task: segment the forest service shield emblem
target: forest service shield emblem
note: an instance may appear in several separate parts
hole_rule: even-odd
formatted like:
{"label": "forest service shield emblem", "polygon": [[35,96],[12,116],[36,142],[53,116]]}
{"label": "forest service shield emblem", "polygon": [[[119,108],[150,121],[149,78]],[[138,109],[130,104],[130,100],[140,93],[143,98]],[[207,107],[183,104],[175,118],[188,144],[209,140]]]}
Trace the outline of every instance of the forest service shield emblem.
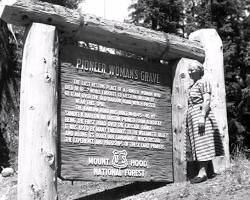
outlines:
{"label": "forest service shield emblem", "polygon": [[113,167],[121,169],[126,168],[128,166],[127,155],[127,151],[125,150],[120,150],[122,151],[117,150],[113,150],[112,154],[113,153],[112,163]]}

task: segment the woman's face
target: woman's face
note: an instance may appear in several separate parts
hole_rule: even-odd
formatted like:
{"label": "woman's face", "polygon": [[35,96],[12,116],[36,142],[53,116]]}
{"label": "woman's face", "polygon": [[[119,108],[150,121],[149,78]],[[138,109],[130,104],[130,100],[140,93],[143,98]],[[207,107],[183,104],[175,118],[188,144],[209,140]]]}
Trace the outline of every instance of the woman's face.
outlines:
{"label": "woman's face", "polygon": [[195,81],[199,80],[201,77],[200,71],[197,69],[189,69],[188,71],[190,78],[194,80]]}

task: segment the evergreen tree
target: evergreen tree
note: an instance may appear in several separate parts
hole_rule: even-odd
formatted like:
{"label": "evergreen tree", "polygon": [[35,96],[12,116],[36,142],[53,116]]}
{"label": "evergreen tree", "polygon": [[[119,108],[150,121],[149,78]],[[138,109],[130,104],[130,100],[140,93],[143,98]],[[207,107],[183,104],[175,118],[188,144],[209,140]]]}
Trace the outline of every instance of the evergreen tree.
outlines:
{"label": "evergreen tree", "polygon": [[219,34],[223,42],[224,58],[224,64],[226,72],[226,77],[228,77],[226,87],[228,111],[229,131],[230,137],[231,151],[233,146],[247,146],[249,131],[248,123],[245,123],[241,116],[240,110],[238,110],[238,106],[241,102],[241,89],[245,87],[244,82],[237,78],[238,74],[244,79],[247,71],[249,71],[249,53],[250,45],[249,40],[250,26],[248,13],[245,11],[249,10],[250,1],[232,0],[193,0],[193,4],[189,4],[189,6],[184,9],[187,13],[186,26],[185,30],[189,33],[197,29],[206,28],[215,28]]}
{"label": "evergreen tree", "polygon": [[[12,27],[5,22],[0,19],[0,166],[7,166],[11,164],[16,168],[17,161],[16,159],[17,155],[18,137],[19,98],[20,88],[21,61],[22,59],[22,51],[24,32],[24,28],[16,26],[14,28],[14,34],[12,28]],[[44,1],[60,5],[70,8],[76,8],[80,0],[41,0]]]}
{"label": "evergreen tree", "polygon": [[233,109],[228,109],[229,113],[229,123],[234,122],[228,126],[230,127],[234,127],[233,132],[238,132],[238,135],[231,135],[234,140],[241,138],[238,142],[242,145],[243,141],[246,136],[242,137],[241,133],[249,133],[250,128],[241,121],[240,114],[238,108],[238,104],[242,101],[241,96],[241,89],[245,87],[245,83],[240,79],[236,79],[239,74],[244,81],[247,72],[250,75],[250,18],[249,14],[250,10],[250,0],[191,0],[173,1],[167,0],[163,1],[157,0],[139,0],[130,7],[134,9],[131,15],[133,22],[151,29],[173,33],[177,33],[178,28],[183,28],[186,37],[193,31],[204,28],[212,28],[216,29],[222,40],[223,44],[225,73],[227,77],[231,77],[226,83],[228,105],[233,105]]}
{"label": "evergreen tree", "polygon": [[[19,74],[16,65],[16,58],[15,53],[16,47],[13,41],[12,35],[7,25],[4,21],[0,20],[0,166],[7,166],[8,164],[9,155],[12,151],[8,149],[13,149],[15,145],[9,137],[14,137],[14,128],[17,128],[17,122],[14,126],[14,117],[17,116],[18,102],[18,85],[19,81],[18,78]],[[10,123],[13,126],[9,126]]]}
{"label": "evergreen tree", "polygon": [[225,66],[227,71],[235,72],[239,69],[242,75],[245,73],[247,65],[246,60],[247,49],[249,38],[247,35],[250,28],[247,24],[247,15],[246,10],[249,9],[250,1],[232,0],[194,0],[190,1],[188,0],[184,0],[186,18],[185,19],[186,24],[185,27],[185,32],[188,34],[193,31],[203,28],[215,28],[219,34],[222,39],[223,43],[224,53],[224,60]]}
{"label": "evergreen tree", "polygon": [[183,10],[182,1],[180,0],[137,0],[139,1],[135,3],[130,6],[130,9],[133,9],[133,12],[131,14],[132,22],[136,24],[136,25],[140,25],[154,30],[162,31],[170,33],[176,33],[181,29],[183,28],[183,23],[182,25],[183,19]]}

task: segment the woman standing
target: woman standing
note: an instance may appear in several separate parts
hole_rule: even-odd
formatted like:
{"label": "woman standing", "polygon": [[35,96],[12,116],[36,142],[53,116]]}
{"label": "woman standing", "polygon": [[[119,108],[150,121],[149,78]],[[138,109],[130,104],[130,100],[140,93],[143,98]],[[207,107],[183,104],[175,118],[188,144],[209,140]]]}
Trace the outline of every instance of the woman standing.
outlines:
{"label": "woman standing", "polygon": [[192,83],[191,84],[189,90],[188,106],[187,119],[187,130],[188,136],[190,140],[193,160],[198,162],[199,166],[199,170],[198,174],[195,178],[191,179],[191,183],[199,183],[207,180],[207,170],[208,162],[212,160],[215,156],[219,156],[224,154],[222,142],[217,124],[213,113],[210,106],[211,98],[211,88],[210,84],[204,77],[204,69],[202,64],[196,61],[195,64],[189,66],[188,72]]}

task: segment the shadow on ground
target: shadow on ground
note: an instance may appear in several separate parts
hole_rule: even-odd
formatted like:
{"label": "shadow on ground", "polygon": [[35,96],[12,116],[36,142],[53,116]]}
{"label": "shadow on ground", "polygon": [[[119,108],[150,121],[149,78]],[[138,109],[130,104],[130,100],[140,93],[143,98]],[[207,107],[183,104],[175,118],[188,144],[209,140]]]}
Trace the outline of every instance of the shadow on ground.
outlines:
{"label": "shadow on ground", "polygon": [[136,182],[131,184],[115,188],[98,193],[75,199],[76,200],[116,200],[130,196],[132,196],[140,193],[143,192],[159,188],[164,186],[169,183],[163,182]]}

